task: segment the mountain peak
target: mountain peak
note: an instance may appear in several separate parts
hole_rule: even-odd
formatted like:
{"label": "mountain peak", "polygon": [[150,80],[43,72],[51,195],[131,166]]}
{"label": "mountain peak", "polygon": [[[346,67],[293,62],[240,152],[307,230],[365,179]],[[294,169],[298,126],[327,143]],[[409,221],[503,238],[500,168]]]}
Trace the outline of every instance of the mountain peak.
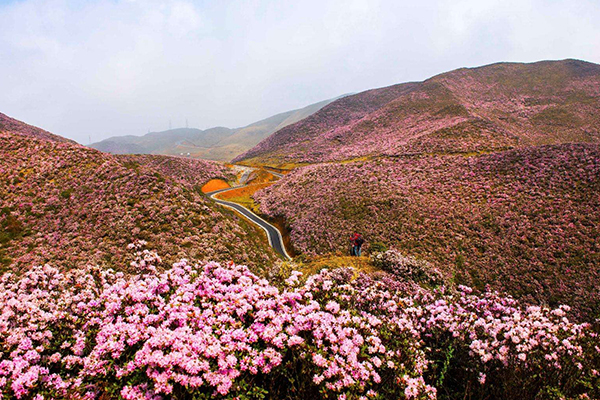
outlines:
{"label": "mountain peak", "polygon": [[575,142],[600,142],[600,65],[578,60],[568,59],[557,61],[543,61],[532,63],[499,63],[473,68],[463,68],[437,75],[422,82],[400,84],[367,91],[335,101],[304,120],[280,130],[234,160],[254,164],[312,163],[384,155],[484,152],[526,146]]}

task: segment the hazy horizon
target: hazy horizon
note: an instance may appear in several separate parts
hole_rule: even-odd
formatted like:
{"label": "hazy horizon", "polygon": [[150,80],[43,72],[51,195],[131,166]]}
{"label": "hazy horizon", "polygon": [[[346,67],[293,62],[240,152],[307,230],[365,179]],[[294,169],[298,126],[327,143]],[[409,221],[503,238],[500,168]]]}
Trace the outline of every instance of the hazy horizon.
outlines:
{"label": "hazy horizon", "polygon": [[527,62],[573,58],[600,64],[600,25],[600,8],[591,0],[459,1],[438,0],[420,4],[404,1],[336,1],[322,2],[228,1],[210,2],[178,1],[92,0],[84,2],[61,0],[0,0],[0,88],[0,112],[85,144],[113,136],[140,135],[169,129],[185,127],[186,117],[190,128],[206,129],[216,126],[241,127],[268,117],[342,95],[409,81],[420,81],[440,73],[462,67],[473,67],[500,62]]}
{"label": "hazy horizon", "polygon": [[[239,126],[233,126],[217,125],[205,127],[197,127],[189,126],[189,121],[185,120],[183,122],[184,126],[175,126],[170,120],[169,122],[171,126],[168,126],[163,129],[152,130],[148,130],[144,132],[134,133],[122,135],[115,135],[106,137],[94,142],[96,143],[106,139],[109,139],[113,137],[133,136],[140,137],[152,133],[158,133],[171,130],[184,129],[188,129],[207,130],[217,128],[239,129],[275,116],[279,114],[283,114],[289,111],[301,110],[302,109],[313,104],[321,103],[323,101],[332,100],[330,99],[324,99],[324,100],[294,108],[295,109],[286,110],[254,120]],[[338,96],[334,96],[333,99],[353,94],[352,92]]]}

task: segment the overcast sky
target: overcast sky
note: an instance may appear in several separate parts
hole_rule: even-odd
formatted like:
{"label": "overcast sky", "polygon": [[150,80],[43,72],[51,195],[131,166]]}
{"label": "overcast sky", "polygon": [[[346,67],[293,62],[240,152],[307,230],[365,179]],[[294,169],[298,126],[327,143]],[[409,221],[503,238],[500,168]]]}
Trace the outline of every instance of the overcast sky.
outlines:
{"label": "overcast sky", "polygon": [[545,59],[577,58],[600,63],[600,8],[597,0],[348,0],[240,1],[30,0],[12,1],[0,0],[0,112],[86,144],[111,136],[166,130],[171,119],[173,128],[184,126],[187,117],[190,127],[243,126],[269,116],[343,94],[420,79],[463,66],[477,66],[500,61],[533,61]]}

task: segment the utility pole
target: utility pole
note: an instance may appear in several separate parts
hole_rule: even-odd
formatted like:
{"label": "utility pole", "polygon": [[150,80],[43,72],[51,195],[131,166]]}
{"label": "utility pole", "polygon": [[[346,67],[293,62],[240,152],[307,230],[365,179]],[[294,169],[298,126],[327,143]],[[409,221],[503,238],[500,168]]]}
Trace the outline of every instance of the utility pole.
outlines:
{"label": "utility pole", "polygon": [[91,139],[91,135],[88,135],[89,143],[90,145],[92,143]]}

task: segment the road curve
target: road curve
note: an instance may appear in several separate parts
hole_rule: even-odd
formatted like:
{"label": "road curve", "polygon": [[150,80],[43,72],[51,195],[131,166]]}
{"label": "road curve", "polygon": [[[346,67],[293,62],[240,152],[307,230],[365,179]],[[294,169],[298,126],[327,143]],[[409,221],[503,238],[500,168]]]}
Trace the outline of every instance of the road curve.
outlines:
{"label": "road curve", "polygon": [[223,200],[213,197],[217,194],[240,188],[241,186],[229,188],[206,193],[212,200],[221,205],[239,212],[249,220],[263,229],[266,233],[271,247],[279,254],[288,260],[292,259],[286,251],[280,231],[275,227],[248,209],[236,203]]}

